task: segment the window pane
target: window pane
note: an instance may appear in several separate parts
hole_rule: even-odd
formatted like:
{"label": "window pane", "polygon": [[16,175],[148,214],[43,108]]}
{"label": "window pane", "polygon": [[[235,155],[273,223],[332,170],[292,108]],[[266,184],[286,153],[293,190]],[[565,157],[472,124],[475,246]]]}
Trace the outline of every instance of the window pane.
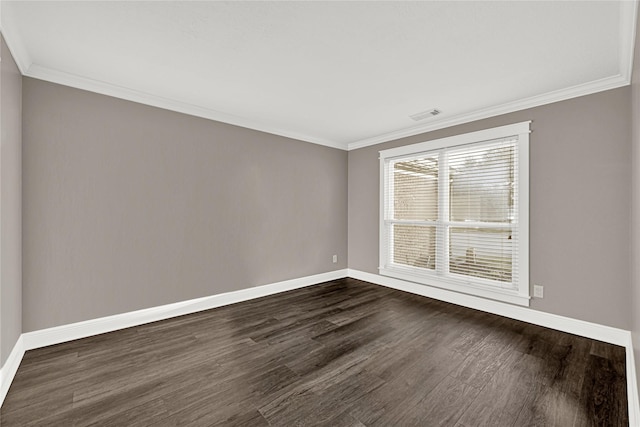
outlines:
{"label": "window pane", "polygon": [[393,263],[430,269],[435,269],[435,248],[436,234],[435,227],[431,226],[425,226],[405,225],[393,224]]}
{"label": "window pane", "polygon": [[455,221],[514,222],[514,170],[515,146],[511,144],[505,146],[481,147],[451,153],[449,159],[450,183],[450,220]]}
{"label": "window pane", "polygon": [[437,157],[431,156],[407,161],[394,163],[394,218],[409,220],[437,220],[438,204]]}
{"label": "window pane", "polygon": [[449,236],[450,254],[450,272],[465,275],[512,283],[512,266],[513,242],[511,230],[496,230],[492,229],[451,227]]}

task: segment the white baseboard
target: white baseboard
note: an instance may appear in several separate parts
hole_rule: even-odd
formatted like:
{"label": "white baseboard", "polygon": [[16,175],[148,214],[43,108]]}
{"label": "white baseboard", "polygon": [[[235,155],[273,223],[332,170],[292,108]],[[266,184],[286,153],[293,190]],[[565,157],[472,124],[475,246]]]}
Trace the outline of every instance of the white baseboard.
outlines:
{"label": "white baseboard", "polygon": [[626,359],[627,395],[630,426],[640,427],[640,408],[631,332],[629,331],[575,319],[538,311],[523,307],[485,299],[473,296],[436,288],[352,269],[348,269],[349,277],[407,292],[432,298],[506,317],[565,332],[625,347]]}
{"label": "white baseboard", "polygon": [[15,344],[9,356],[0,370],[0,406],[1,406],[9,390],[11,384],[17,372],[25,352],[23,336],[21,335]]}
{"label": "white baseboard", "polygon": [[640,426],[640,409],[631,333],[629,331],[533,310],[527,308],[481,298],[351,269],[344,269],[275,283],[151,308],[35,331],[22,334],[16,343],[9,357],[0,371],[0,407],[17,371],[25,351],[51,345],[183,315],[275,294],[346,277],[350,277],[395,289],[416,294],[510,318],[626,347],[627,386],[630,426]]}
{"label": "white baseboard", "polygon": [[346,277],[347,269],[334,271],[225,293],[124,313],[21,334],[7,360],[0,370],[0,406],[1,406],[23,358],[25,351],[78,339],[179,316],[275,294]]}
{"label": "white baseboard", "polygon": [[581,336],[622,346],[626,346],[629,338],[629,331],[535,310],[528,308],[482,298],[470,295],[459,293],[370,273],[349,269],[348,276],[357,279],[403,291],[432,298],[462,306],[483,311],[494,314]]}
{"label": "white baseboard", "polygon": [[626,365],[627,387],[627,394],[629,413],[629,426],[640,426],[640,401],[638,393],[638,385],[636,373],[635,359],[632,333],[629,333],[629,338],[626,347]]}
{"label": "white baseboard", "polygon": [[25,350],[29,350],[78,339],[157,321],[236,303],[333,280],[345,277],[348,270],[344,269],[295,279],[194,299],[115,315],[29,332],[23,333]]}

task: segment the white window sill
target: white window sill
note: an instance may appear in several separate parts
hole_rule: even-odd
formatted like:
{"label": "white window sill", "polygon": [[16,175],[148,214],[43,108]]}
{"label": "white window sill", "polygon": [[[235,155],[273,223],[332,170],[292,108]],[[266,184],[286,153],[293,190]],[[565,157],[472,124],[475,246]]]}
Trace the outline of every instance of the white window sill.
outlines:
{"label": "white window sill", "polygon": [[520,284],[525,288],[525,292],[520,292],[515,290],[492,287],[491,288],[479,285],[467,284],[459,284],[450,282],[433,277],[428,277],[419,274],[415,274],[390,267],[384,268],[380,266],[378,274],[420,284],[439,288],[466,294],[528,307],[530,304],[530,297],[528,294],[528,284]]}

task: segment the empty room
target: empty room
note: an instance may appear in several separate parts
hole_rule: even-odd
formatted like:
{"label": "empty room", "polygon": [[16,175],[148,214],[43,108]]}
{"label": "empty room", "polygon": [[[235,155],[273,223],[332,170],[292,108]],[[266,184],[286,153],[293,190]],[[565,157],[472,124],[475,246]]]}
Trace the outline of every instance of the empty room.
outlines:
{"label": "empty room", "polygon": [[637,372],[640,368],[640,49],[637,1],[0,1],[0,426],[640,426]]}

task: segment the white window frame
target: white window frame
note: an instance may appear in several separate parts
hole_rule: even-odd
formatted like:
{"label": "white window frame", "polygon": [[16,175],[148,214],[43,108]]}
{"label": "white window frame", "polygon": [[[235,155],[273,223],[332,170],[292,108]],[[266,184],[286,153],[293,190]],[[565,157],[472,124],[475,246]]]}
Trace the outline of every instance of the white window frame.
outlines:
{"label": "white window frame", "polygon": [[[395,148],[380,151],[380,184],[379,273],[386,276],[463,293],[529,307],[530,298],[529,269],[529,145],[530,121],[513,124]],[[516,189],[517,216],[516,221],[518,233],[517,250],[518,257],[514,273],[518,277],[517,288],[502,288],[483,279],[464,276],[465,281],[451,280],[451,275],[442,275],[441,271],[429,272],[419,268],[392,263],[389,255],[391,252],[386,245],[389,240],[385,210],[390,199],[390,190],[385,190],[389,162],[395,159],[443,149],[447,149],[463,145],[483,142],[517,136],[518,156],[518,171],[515,185]],[[449,222],[442,219],[442,209],[443,199],[449,198],[447,187],[439,189],[438,223]],[[441,265],[448,264],[448,250],[436,250],[436,257]],[[440,248],[449,246],[440,234],[438,244]],[[440,186],[447,184],[444,180],[440,180]],[[439,164],[439,169],[447,166]]]}

